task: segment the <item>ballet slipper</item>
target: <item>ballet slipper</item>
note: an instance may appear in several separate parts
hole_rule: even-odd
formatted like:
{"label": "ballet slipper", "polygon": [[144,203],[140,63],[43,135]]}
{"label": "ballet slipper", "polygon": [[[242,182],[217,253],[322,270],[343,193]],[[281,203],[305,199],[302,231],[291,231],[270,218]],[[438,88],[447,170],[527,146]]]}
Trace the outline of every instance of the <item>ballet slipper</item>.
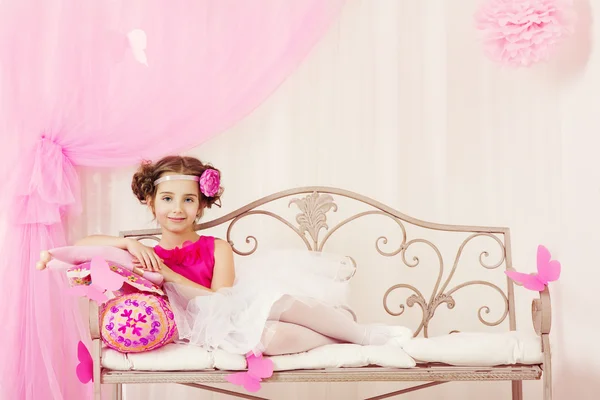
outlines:
{"label": "ballet slipper", "polygon": [[52,258],[49,252],[45,250],[41,251],[39,260],[36,264],[36,269],[39,270],[44,270],[46,267],[48,262],[50,262]]}
{"label": "ballet slipper", "polygon": [[373,324],[366,327],[367,328],[365,344],[370,345],[390,345],[401,346],[413,337],[413,331],[407,327],[396,325]]}

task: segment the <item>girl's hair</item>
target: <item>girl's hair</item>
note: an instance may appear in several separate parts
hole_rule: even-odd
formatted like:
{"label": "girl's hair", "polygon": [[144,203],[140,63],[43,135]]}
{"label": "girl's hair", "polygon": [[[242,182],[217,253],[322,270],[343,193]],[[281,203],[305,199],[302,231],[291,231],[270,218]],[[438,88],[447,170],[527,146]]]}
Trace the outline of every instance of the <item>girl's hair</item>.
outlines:
{"label": "girl's hair", "polygon": [[[134,194],[142,204],[147,204],[148,200],[154,200],[156,193],[156,187],[153,182],[165,173],[170,173],[188,175],[194,175],[200,177],[205,170],[209,169],[213,169],[220,173],[221,172],[209,164],[205,164],[196,158],[184,156],[167,156],[154,163],[148,161],[144,161],[133,176],[131,186]],[[219,202],[223,191],[221,186],[216,195],[212,197],[207,197],[199,190],[202,205],[209,208],[214,204]]]}

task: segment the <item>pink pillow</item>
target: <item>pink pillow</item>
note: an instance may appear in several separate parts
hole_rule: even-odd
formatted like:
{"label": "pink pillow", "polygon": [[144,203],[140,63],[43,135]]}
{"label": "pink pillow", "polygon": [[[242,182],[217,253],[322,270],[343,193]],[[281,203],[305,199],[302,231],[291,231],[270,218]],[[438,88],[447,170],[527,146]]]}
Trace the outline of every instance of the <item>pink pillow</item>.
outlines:
{"label": "pink pillow", "polygon": [[162,347],[173,340],[176,330],[174,315],[168,302],[162,297],[141,293],[132,293],[108,301],[101,313],[101,334],[103,342],[109,347],[123,353],[134,353],[148,351]]}
{"label": "pink pillow", "polygon": [[[118,291],[113,293],[116,295],[135,292],[135,290],[125,287],[128,285],[140,291],[155,293],[162,296],[165,294],[158,286],[141,276],[131,272],[120,265],[112,262],[108,262],[110,270],[126,278],[125,285]],[[84,263],[68,268],[66,272],[68,280],[70,286],[80,286],[92,284],[91,268],[91,262],[84,262]]]}
{"label": "pink pillow", "polygon": [[[111,262],[118,264],[129,271],[133,271],[133,256],[128,252],[120,248],[109,246],[66,246],[47,250],[53,258],[47,265],[50,268],[71,268],[80,264],[91,261],[95,257],[100,257],[110,263]],[[142,276],[146,279],[157,285],[162,285],[164,279],[161,274],[154,272],[144,271]]]}

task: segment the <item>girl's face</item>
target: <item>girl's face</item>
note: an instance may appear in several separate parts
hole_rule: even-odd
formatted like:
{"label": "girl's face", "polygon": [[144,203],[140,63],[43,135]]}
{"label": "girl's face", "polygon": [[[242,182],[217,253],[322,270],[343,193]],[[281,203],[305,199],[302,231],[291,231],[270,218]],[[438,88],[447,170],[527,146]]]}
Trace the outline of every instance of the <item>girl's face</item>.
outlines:
{"label": "girl's face", "polygon": [[199,188],[198,182],[185,180],[174,180],[162,182],[157,186],[157,191],[153,206],[153,210],[157,220],[162,228],[175,233],[180,233],[192,230],[196,219],[201,208]]}

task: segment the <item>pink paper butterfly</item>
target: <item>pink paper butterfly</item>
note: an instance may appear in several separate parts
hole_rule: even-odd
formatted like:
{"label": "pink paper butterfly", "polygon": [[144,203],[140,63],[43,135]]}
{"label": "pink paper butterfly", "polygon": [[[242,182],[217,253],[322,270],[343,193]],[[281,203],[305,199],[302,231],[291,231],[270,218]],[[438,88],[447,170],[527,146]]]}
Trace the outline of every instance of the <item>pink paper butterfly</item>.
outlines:
{"label": "pink paper butterfly", "polygon": [[513,271],[505,271],[508,277],[514,281],[523,285],[525,288],[536,291],[543,291],[545,287],[549,282],[558,280],[561,270],[561,264],[556,260],[551,260],[551,255],[548,249],[542,245],[539,244],[537,254],[537,274],[526,274]]}
{"label": "pink paper butterfly", "polygon": [[248,392],[257,392],[261,387],[260,383],[262,379],[271,377],[273,373],[273,365],[272,360],[263,358],[261,353],[258,357],[251,353],[246,357],[247,359],[248,371],[231,374],[226,376],[226,380],[235,385],[243,386]]}
{"label": "pink paper butterfly", "polygon": [[89,351],[82,341],[78,342],[77,354],[79,362],[76,368],[76,373],[79,380],[84,384],[90,382],[88,381],[93,381],[93,361],[91,355]]}
{"label": "pink paper butterfly", "polygon": [[100,303],[105,303],[108,299],[105,293],[107,291],[115,291],[121,288],[126,279],[126,278],[110,270],[107,262],[100,257],[95,257],[91,260],[90,267],[90,271],[92,283],[89,285],[76,286],[69,289],[70,293],[75,295],[88,297],[90,299]]}

